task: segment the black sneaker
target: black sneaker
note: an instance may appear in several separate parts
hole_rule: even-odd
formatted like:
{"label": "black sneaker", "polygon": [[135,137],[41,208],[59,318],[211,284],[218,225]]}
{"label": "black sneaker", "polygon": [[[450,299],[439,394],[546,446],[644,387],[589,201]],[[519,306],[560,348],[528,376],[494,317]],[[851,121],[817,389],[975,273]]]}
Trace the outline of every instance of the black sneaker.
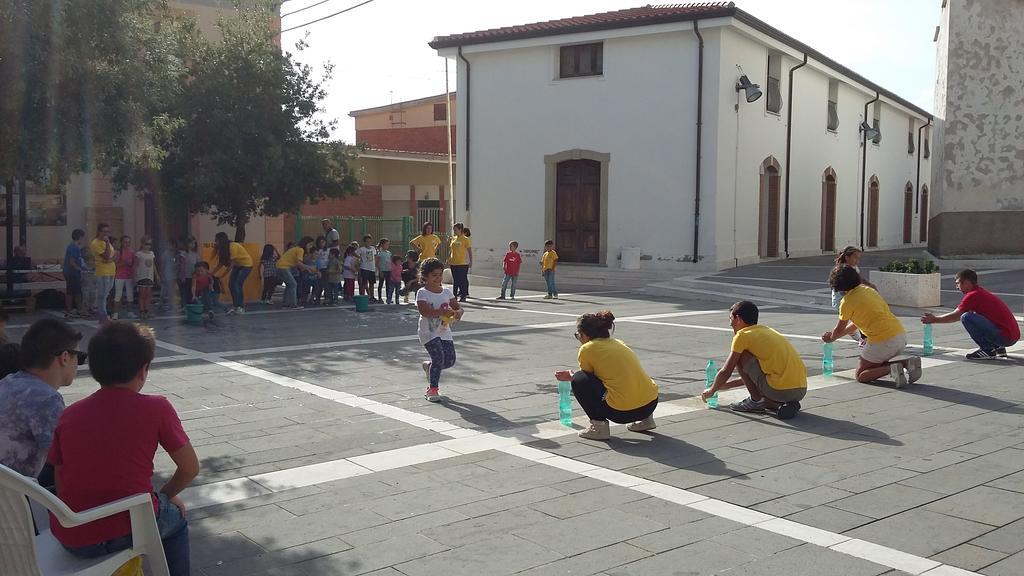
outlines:
{"label": "black sneaker", "polygon": [[793,419],[799,411],[801,407],[800,403],[797,401],[782,404],[776,412],[776,416],[781,420]]}
{"label": "black sneaker", "polygon": [[978,360],[989,360],[998,358],[998,349],[987,350],[979,349],[974,352],[967,354],[966,357],[967,359]]}
{"label": "black sneaker", "polygon": [[999,357],[1006,358],[1007,356],[1007,352],[1005,347],[1000,347],[994,350],[995,354],[999,356]]}

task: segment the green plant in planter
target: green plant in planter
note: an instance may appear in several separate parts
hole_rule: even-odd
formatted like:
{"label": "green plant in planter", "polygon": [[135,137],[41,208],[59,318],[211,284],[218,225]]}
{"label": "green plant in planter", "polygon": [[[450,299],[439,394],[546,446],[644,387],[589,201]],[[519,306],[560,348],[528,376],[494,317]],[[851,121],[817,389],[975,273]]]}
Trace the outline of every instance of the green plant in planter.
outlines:
{"label": "green plant in planter", "polygon": [[939,272],[939,268],[935,263],[930,260],[909,259],[904,261],[898,260],[894,260],[878,270],[882,272],[889,272],[911,274],[930,274]]}

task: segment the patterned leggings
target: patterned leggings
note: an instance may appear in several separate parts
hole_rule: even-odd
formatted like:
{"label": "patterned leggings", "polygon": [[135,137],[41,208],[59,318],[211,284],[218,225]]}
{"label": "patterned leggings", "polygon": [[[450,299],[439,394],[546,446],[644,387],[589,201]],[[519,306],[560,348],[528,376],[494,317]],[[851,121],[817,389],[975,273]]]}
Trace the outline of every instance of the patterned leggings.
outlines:
{"label": "patterned leggings", "polygon": [[439,337],[429,341],[424,345],[431,358],[429,373],[429,381],[430,387],[438,387],[442,370],[452,367],[456,361],[456,355],[453,341],[449,340],[444,340]]}

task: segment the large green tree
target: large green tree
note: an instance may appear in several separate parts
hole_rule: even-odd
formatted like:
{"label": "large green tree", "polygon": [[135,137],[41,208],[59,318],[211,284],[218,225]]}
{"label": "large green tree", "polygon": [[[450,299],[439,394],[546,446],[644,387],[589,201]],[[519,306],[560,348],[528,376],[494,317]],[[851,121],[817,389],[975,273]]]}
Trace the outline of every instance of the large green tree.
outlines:
{"label": "large green tree", "polygon": [[0,0],[0,180],[10,191],[13,180],[24,179],[54,187],[62,185],[72,173],[96,170],[111,173],[123,166],[158,166],[163,153],[153,146],[155,134],[168,130],[169,118],[158,113],[167,108],[184,83],[185,73],[180,36],[167,31],[177,29],[156,24],[169,15],[162,0]]}
{"label": "large green tree", "polygon": [[310,66],[298,63],[290,52],[280,50],[277,26],[278,1],[262,1],[236,6],[235,13],[219,21],[220,38],[199,41],[190,66],[190,76],[171,115],[183,123],[159,144],[168,151],[159,176],[168,205],[183,205],[188,211],[210,214],[220,223],[236,227],[236,241],[245,240],[245,226],[254,215],[274,216],[298,210],[304,202],[355,193],[360,185],[360,175],[349,163],[358,153],[358,148],[329,138],[334,123],[323,118],[324,83],[330,78],[333,69],[328,65],[318,77]]}

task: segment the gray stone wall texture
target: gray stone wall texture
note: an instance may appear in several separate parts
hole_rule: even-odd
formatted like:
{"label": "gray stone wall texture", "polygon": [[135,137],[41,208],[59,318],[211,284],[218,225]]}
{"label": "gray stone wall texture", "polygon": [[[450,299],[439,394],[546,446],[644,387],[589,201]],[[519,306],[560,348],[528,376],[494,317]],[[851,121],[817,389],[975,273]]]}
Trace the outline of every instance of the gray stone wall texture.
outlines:
{"label": "gray stone wall texture", "polygon": [[929,240],[929,250],[941,256],[992,254],[1007,255],[1024,253],[1024,0],[948,0],[940,25],[937,52],[935,156],[932,163],[932,201]]}

